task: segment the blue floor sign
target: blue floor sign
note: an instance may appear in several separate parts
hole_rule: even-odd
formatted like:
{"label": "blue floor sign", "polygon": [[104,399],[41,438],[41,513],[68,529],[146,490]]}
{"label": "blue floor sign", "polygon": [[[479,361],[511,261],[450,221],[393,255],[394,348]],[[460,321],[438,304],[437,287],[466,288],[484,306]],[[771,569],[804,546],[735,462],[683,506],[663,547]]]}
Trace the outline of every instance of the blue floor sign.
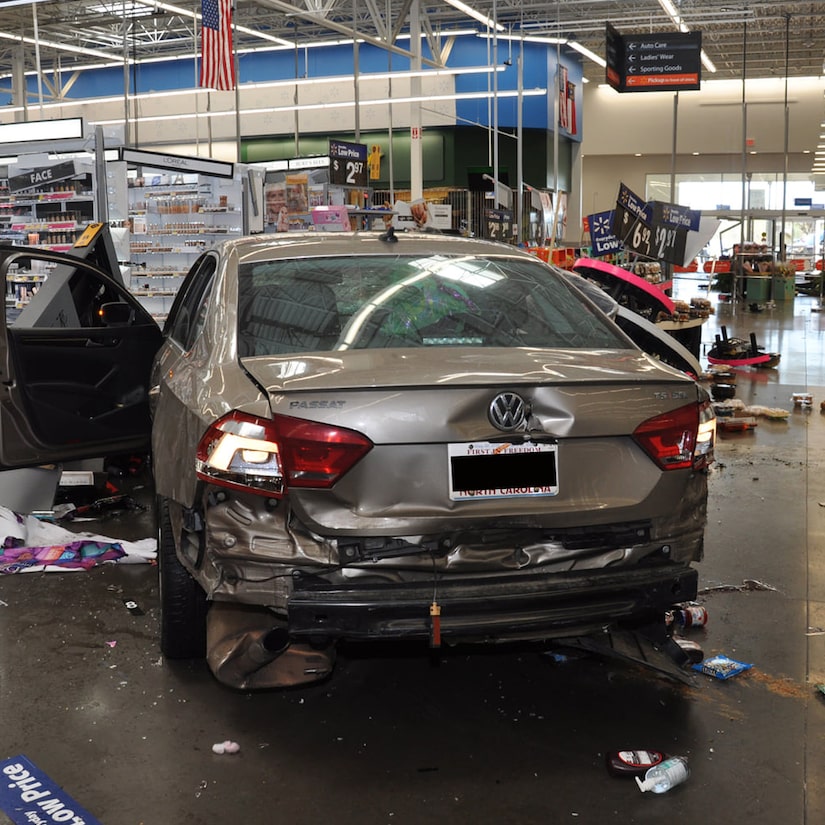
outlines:
{"label": "blue floor sign", "polygon": [[19,755],[0,762],[0,809],[17,825],[52,825],[52,823],[67,823],[67,825],[102,825],[97,819],[80,806],[61,788],[24,756]]}

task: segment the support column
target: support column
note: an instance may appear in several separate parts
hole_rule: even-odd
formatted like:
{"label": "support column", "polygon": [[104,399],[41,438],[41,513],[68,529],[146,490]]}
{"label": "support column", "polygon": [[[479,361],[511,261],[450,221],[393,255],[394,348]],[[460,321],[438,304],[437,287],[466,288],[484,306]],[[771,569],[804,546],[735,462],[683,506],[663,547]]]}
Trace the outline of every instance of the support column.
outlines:
{"label": "support column", "polygon": [[15,49],[13,64],[12,89],[12,105],[16,107],[23,107],[24,111],[19,111],[15,113],[15,121],[23,121],[27,120],[27,114],[25,110],[27,106],[27,102],[25,71],[25,55],[23,46],[21,45]]}
{"label": "support column", "polygon": [[[423,160],[421,114],[421,98],[422,81],[420,76],[413,76],[411,80],[411,96],[415,99],[411,105],[410,146],[411,201],[423,197]],[[410,69],[415,72],[420,71],[422,66],[421,53],[421,34],[420,5],[419,0],[413,0],[410,10],[410,46],[412,54]]]}
{"label": "support column", "polygon": [[571,171],[570,190],[567,203],[567,222],[569,239],[573,240],[576,236],[570,234],[572,226],[576,227],[576,231],[580,238],[583,230],[583,218],[586,213],[583,204],[583,172],[582,145],[578,142],[573,142],[571,148]]}

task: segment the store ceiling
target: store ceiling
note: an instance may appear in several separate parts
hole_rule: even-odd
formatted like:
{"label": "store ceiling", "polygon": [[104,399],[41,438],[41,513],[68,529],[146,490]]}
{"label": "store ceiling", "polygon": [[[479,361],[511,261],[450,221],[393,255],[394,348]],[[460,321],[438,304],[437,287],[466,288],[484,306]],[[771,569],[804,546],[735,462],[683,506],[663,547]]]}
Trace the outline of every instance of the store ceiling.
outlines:
{"label": "store ceiling", "polygon": [[[26,71],[39,67],[46,74],[59,65],[65,68],[101,61],[105,56],[117,61],[196,54],[197,19],[200,15],[200,0],[171,2],[156,0],[41,0],[37,3],[0,0],[0,88],[9,88],[12,68],[22,51]],[[704,69],[704,78],[800,77],[822,75],[825,56],[825,2],[818,0],[779,2],[755,0],[726,5],[715,0],[673,0],[690,30],[701,31],[704,51],[717,68],[715,75]],[[351,37],[354,29],[360,37],[388,42],[394,33],[408,29],[410,0],[235,0],[238,49],[270,47],[274,36],[299,47],[310,42]],[[605,24],[610,21],[622,34],[670,32],[677,30],[658,0],[466,0],[467,4],[502,24],[507,32],[570,38],[603,58],[605,50]],[[435,33],[451,28],[478,24],[443,0],[420,0],[422,27]],[[583,57],[586,78],[598,83],[604,81],[604,69]],[[44,73],[47,97],[59,96]],[[409,42],[401,39],[396,45],[406,51]],[[71,50],[76,46],[88,51],[83,55]]]}

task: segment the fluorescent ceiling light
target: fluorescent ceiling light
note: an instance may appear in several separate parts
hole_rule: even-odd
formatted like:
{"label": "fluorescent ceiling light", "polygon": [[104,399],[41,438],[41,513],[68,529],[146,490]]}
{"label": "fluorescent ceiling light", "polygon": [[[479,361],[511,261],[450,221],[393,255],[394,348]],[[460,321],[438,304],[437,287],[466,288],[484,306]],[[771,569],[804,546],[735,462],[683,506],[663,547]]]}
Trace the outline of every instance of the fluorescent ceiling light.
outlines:
{"label": "fluorescent ceiling light", "polygon": [[[677,28],[683,33],[687,33],[691,30],[684,22],[679,11],[671,0],[659,0],[659,4]],[[702,48],[700,54],[700,58],[706,69],[712,73],[714,73],[718,70]]]}
{"label": "fluorescent ceiling light", "polygon": [[486,26],[500,31],[505,31],[505,27],[460,0],[444,0],[454,8],[466,14]]}
{"label": "fluorescent ceiling light", "polygon": [[715,65],[707,55],[703,48],[700,53],[700,57],[701,61],[707,70],[711,72],[711,73],[715,73],[717,70]]}
{"label": "fluorescent ceiling light", "polygon": [[[474,28],[443,29],[435,31],[434,34],[437,37],[446,37],[475,35],[479,32]],[[411,33],[402,33],[395,37],[396,41],[411,39]],[[428,35],[422,32],[420,36],[424,40]]]}
{"label": "fluorescent ceiling light", "polygon": [[539,35],[492,35],[485,32],[476,34],[479,37],[490,39],[495,38],[499,40],[534,43],[549,45],[565,45],[576,51],[602,67],[606,67],[606,61],[601,57],[574,40],[562,37],[547,36]]}
{"label": "fluorescent ceiling light", "polygon": [[[155,0],[141,0],[144,4],[153,8],[171,12],[171,13],[192,19],[197,21],[201,21],[201,14],[197,12]],[[285,46],[294,48],[294,44],[281,38],[276,37],[260,31],[246,27],[232,24],[234,29],[245,34],[256,37]]]}
{"label": "fluorescent ceiling light", "polygon": [[19,43],[25,43],[42,48],[52,48],[58,50],[66,51],[78,54],[93,56],[108,61],[107,65],[111,66],[113,64],[118,65],[123,62],[120,58],[116,59],[104,52],[82,47],[39,39],[19,35],[15,35],[0,31],[0,38]]}
{"label": "fluorescent ceiling light", "polygon": [[601,57],[574,40],[570,40],[567,44],[568,46],[594,62],[604,68],[606,67],[606,61]]}
{"label": "fluorescent ceiling light", "polygon": [[568,42],[567,38],[536,35],[511,35],[505,34],[495,35],[485,32],[477,32],[476,36],[487,39],[491,39],[494,37],[498,40],[521,42],[525,42],[554,45],[560,44],[562,45]]}

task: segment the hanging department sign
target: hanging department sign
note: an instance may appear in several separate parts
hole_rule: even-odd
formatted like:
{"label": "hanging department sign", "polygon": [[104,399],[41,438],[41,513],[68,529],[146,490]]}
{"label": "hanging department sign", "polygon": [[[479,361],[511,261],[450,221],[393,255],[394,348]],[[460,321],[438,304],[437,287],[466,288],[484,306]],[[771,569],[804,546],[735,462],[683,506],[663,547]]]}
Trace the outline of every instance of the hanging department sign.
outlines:
{"label": "hanging department sign", "polygon": [[701,32],[664,32],[639,35],[622,35],[611,24],[606,23],[606,82],[619,92],[664,91],[680,91],[699,90],[701,81]]}
{"label": "hanging department sign", "polygon": [[74,161],[66,161],[57,164],[33,169],[25,173],[12,176],[8,178],[8,188],[11,193],[21,192],[31,189],[45,188],[54,183],[71,178],[77,174]]}
{"label": "hanging department sign", "polygon": [[329,140],[329,174],[330,184],[342,186],[348,186],[366,188],[368,184],[367,147],[365,144],[342,142],[344,141]]}

